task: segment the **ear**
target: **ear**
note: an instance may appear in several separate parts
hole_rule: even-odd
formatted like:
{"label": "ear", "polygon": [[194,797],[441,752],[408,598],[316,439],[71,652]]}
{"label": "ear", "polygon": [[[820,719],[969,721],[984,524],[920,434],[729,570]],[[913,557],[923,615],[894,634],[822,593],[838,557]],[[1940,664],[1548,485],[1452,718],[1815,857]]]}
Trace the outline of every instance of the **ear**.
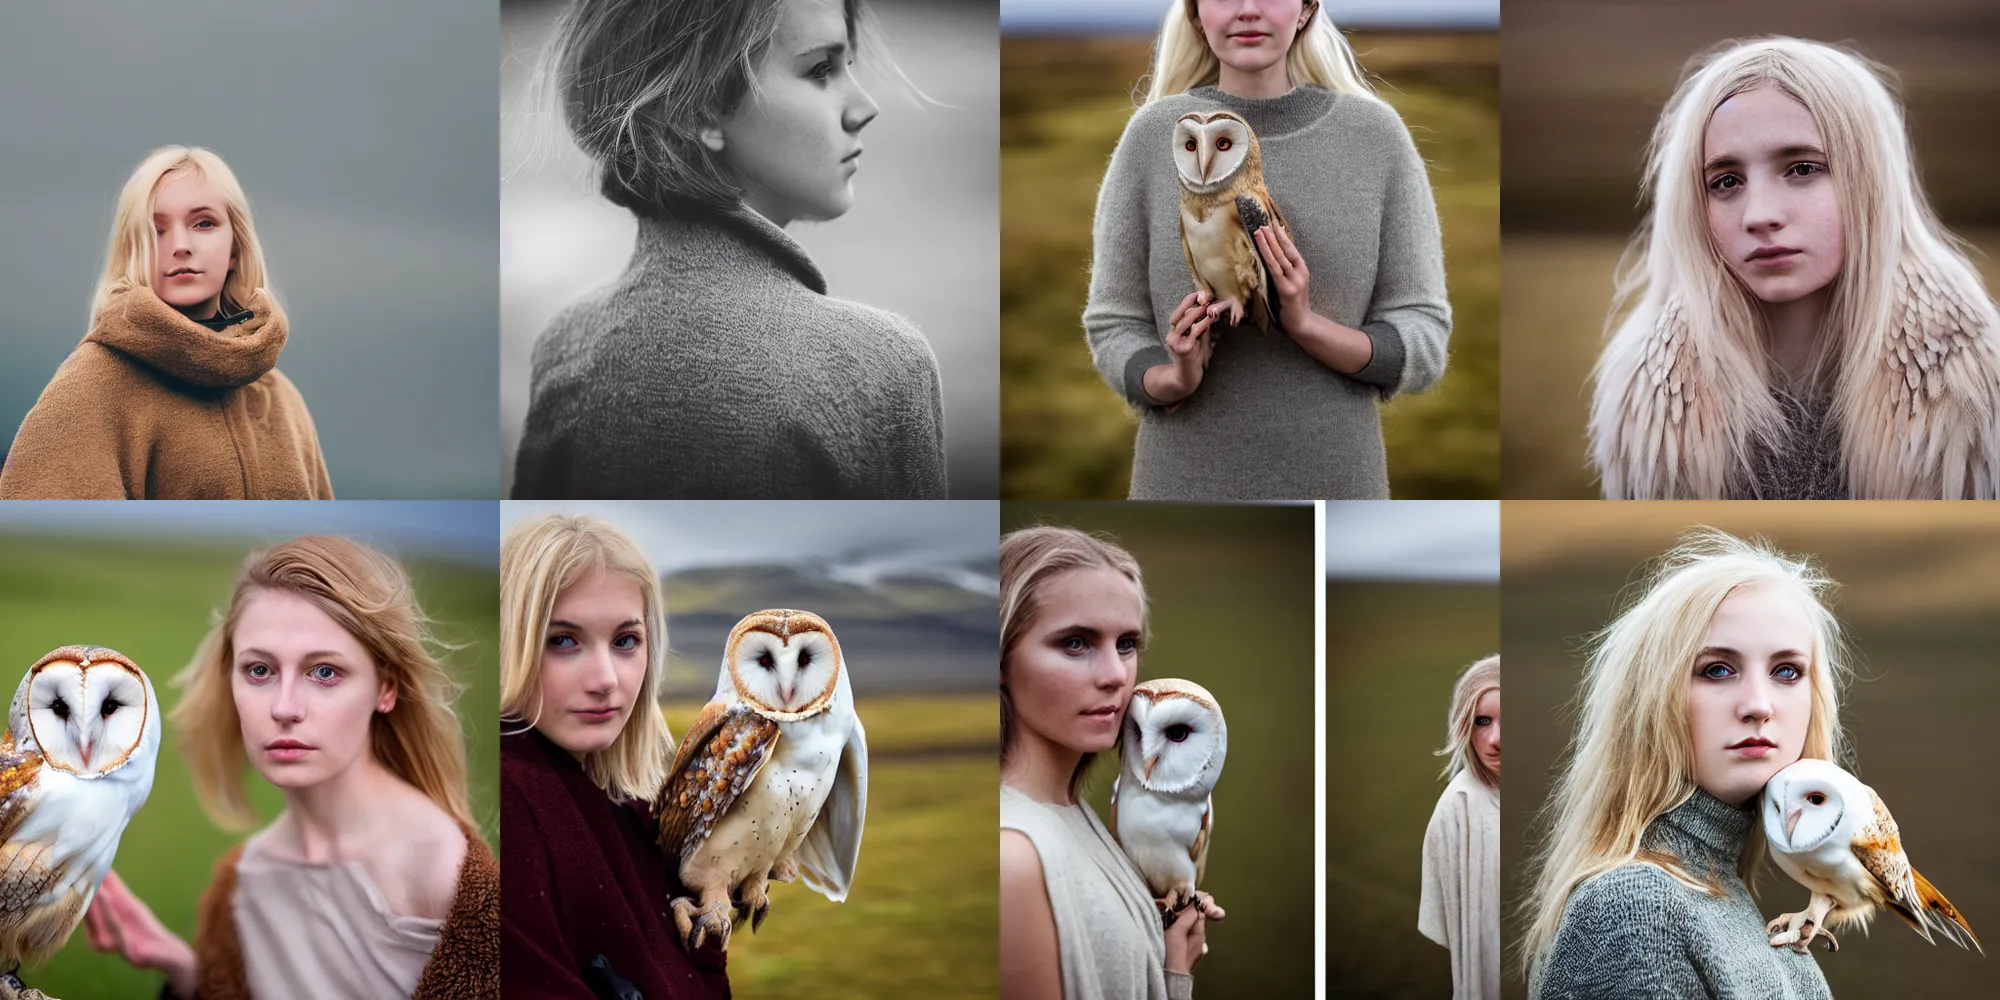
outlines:
{"label": "ear", "polygon": [[397,702],[397,692],[392,682],[384,678],[380,683],[376,712],[385,714],[393,710]]}
{"label": "ear", "polygon": [[1299,24],[1299,30],[1303,31],[1311,22],[1320,7],[1319,0],[1307,0]]}

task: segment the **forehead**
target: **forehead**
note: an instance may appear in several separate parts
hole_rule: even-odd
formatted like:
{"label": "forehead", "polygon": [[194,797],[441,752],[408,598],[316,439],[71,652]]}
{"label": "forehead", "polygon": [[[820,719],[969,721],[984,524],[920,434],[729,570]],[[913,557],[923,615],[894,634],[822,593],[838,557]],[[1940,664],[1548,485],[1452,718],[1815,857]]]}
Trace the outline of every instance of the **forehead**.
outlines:
{"label": "forehead", "polygon": [[360,642],[313,602],[293,592],[284,590],[257,589],[247,598],[235,624],[232,645],[237,649],[253,647],[273,652],[316,650],[328,650],[366,655]]}
{"label": "forehead", "polygon": [[1712,619],[1704,645],[1725,646],[1750,655],[1780,649],[1812,650],[1816,633],[1812,619],[1798,596],[1779,586],[1759,582],[1737,588],[1720,603]]}
{"label": "forehead", "polygon": [[153,200],[153,214],[158,215],[177,215],[198,207],[206,207],[219,210],[224,206],[219,191],[197,170],[165,178],[156,188]]}
{"label": "forehead", "polygon": [[1726,155],[1746,158],[1769,154],[1784,147],[1802,145],[1821,146],[1821,136],[1811,113],[1802,103],[1774,86],[1765,85],[1734,95],[1720,104],[1711,116],[1704,137],[1704,160]]}
{"label": "forehead", "polygon": [[845,0],[778,0],[779,16],[772,43],[774,53],[781,58],[788,58],[831,45],[848,43],[850,30]]}
{"label": "forehead", "polygon": [[1501,706],[1500,691],[1496,688],[1487,691],[1481,696],[1475,707],[1476,714],[1487,715],[1495,714]]}
{"label": "forehead", "polygon": [[1108,632],[1137,631],[1141,625],[1140,599],[1137,585],[1122,573],[1108,567],[1088,567],[1065,570],[1050,577],[1044,582],[1036,611],[1036,620],[1041,627],[1056,628],[1084,625]]}
{"label": "forehead", "polygon": [[644,617],[644,602],[639,582],[628,575],[599,566],[589,569],[573,583],[559,592],[552,608],[551,617],[581,624],[604,622],[619,623]]}

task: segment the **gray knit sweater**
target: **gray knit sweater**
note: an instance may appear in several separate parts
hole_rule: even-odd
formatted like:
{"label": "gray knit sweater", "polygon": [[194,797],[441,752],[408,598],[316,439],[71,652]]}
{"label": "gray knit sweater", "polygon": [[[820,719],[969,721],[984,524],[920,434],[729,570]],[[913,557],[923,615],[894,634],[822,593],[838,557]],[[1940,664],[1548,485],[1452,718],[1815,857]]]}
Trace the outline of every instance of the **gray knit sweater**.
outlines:
{"label": "gray knit sweater", "polygon": [[1629,864],[1583,881],[1570,895],[1555,941],[1537,963],[1529,991],[1536,1000],[1830,1000],[1831,993],[1813,957],[1769,945],[1765,919],[1736,870],[1745,841],[1757,816],[1754,806],[1738,809],[1698,790],[1691,799],[1655,820],[1644,833],[1644,847],[1679,858],[1688,874],[1712,881],[1723,894],[1711,895],[1687,887],[1653,864]]}
{"label": "gray knit sweater", "polygon": [[[1382,499],[1390,496],[1377,404],[1395,393],[1423,391],[1444,372],[1450,323],[1439,225],[1426,169],[1401,118],[1383,101],[1306,86],[1274,99],[1244,99],[1207,87],[1147,104],[1133,115],[1112,157],[1096,210],[1091,285],[1083,320],[1096,367],[1112,388],[1141,410],[1129,494],[1136,499]],[[1170,147],[1174,122],[1186,112],[1223,107],[1238,113],[1257,131],[1266,183],[1310,271],[1310,297],[1315,312],[1369,335],[1374,355],[1362,372],[1343,376],[1312,357],[1281,330],[1260,331],[1251,322],[1222,334],[1199,389],[1170,415],[1146,395],[1141,378],[1147,369],[1170,361],[1164,341],[1173,309],[1194,288],[1183,249],[1179,218],[1180,189]]]}
{"label": "gray knit sweater", "polygon": [[943,498],[946,494],[940,378],[936,358],[920,333],[898,315],[827,296],[825,280],[801,247],[762,217],[741,207],[732,213],[677,220],[641,216],[635,254],[621,279],[561,313],[541,336],[533,354],[530,404],[512,492],[515,498]]}

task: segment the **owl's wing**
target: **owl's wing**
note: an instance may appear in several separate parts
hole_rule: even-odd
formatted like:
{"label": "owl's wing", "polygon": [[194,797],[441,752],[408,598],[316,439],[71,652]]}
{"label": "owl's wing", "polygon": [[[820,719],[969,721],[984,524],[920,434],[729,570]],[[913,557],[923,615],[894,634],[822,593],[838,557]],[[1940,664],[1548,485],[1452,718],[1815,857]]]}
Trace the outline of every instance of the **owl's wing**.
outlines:
{"label": "owl's wing", "polygon": [[1195,865],[1197,886],[1204,878],[1214,811],[1212,797],[1205,801],[1200,831],[1190,849],[1190,855]]}
{"label": "owl's wing", "polygon": [[1186,224],[1183,218],[1178,223],[1184,254],[1184,258],[1188,266],[1190,275],[1198,289],[1206,287],[1206,282],[1203,281],[1192,257],[1192,251],[1186,236]]}
{"label": "owl's wing", "polygon": [[1901,843],[1899,828],[1882,800],[1870,789],[1874,817],[1854,838],[1852,849],[1858,860],[1884,891],[1889,906],[1927,940],[1935,943],[1931,931],[1937,929],[1962,946],[1961,932],[1977,946],[1977,941],[1965,919],[1944,896],[1910,865]]}
{"label": "owl's wing", "polygon": [[11,839],[29,811],[27,799],[44,760],[37,751],[18,751],[9,732],[0,738],[0,843]]}
{"label": "owl's wing", "polygon": [[865,820],[868,763],[864,729],[857,714],[834,776],[834,783],[813,824],[795,854],[804,884],[835,902],[845,901],[856,868]]}
{"label": "owl's wing", "polygon": [[707,837],[716,822],[750,784],[774,751],[779,738],[779,724],[758,715],[746,706],[712,702],[706,706],[681,743],[672,768],[653,810],[659,821],[659,845],[683,857]]}

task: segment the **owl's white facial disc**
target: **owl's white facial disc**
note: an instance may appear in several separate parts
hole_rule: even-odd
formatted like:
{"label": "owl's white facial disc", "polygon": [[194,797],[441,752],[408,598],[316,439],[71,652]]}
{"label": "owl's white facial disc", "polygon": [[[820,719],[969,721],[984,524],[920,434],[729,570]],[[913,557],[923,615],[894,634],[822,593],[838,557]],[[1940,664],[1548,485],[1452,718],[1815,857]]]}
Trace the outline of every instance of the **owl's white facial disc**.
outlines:
{"label": "owl's white facial disc", "polygon": [[1202,780],[1222,747],[1222,727],[1219,715],[1206,705],[1192,698],[1177,696],[1155,697],[1142,690],[1135,694],[1128,709],[1124,747],[1126,765],[1149,790],[1166,793],[1187,791]]}
{"label": "owl's white facial disc", "polygon": [[1233,180],[1246,161],[1250,145],[1250,135],[1247,127],[1241,120],[1231,117],[1220,117],[1204,122],[1199,115],[1188,115],[1179,120],[1174,128],[1174,157],[1182,185],[1189,190],[1205,194],[1221,190]]}
{"label": "owl's white facial disc", "polygon": [[733,666],[739,693],[755,706],[780,713],[795,713],[804,711],[831,694],[837,676],[838,658],[834,645],[827,632],[809,631],[784,636],[768,631],[753,630],[743,634],[735,649]]}
{"label": "owl's white facial disc", "polygon": [[1848,810],[1853,807],[1838,777],[1846,774],[1821,761],[1803,760],[1775,775],[1766,791],[1764,823],[1767,839],[1791,853],[1809,851],[1824,843],[1841,829]]}
{"label": "owl's white facial disc", "polygon": [[152,708],[144,680],[124,665],[106,661],[82,666],[69,662],[50,663],[32,676],[28,692],[28,719],[36,742],[51,765],[84,776],[97,776],[118,768],[140,749]]}

